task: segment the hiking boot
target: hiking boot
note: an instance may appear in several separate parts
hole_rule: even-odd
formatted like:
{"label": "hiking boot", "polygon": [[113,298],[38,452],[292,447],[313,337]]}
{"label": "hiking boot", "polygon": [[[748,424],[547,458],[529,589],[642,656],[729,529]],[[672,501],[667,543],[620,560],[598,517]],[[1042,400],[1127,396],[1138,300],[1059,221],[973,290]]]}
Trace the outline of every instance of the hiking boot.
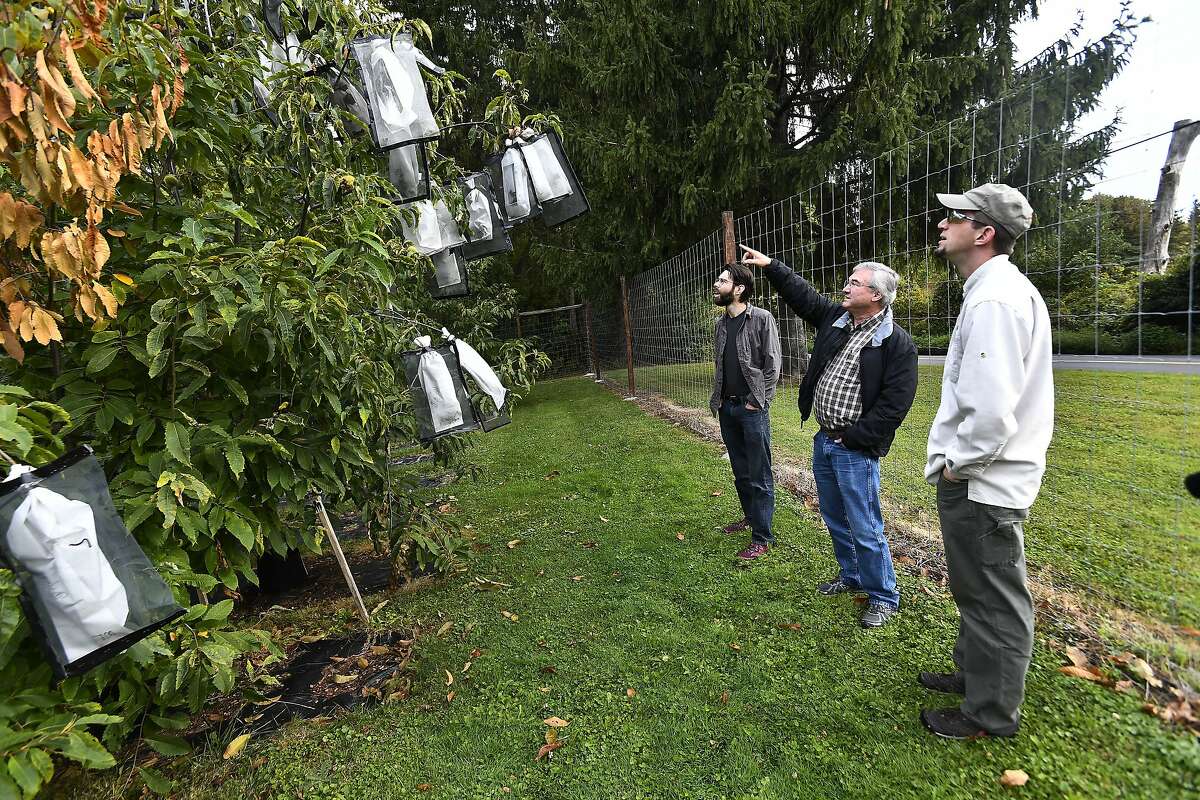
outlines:
{"label": "hiking boot", "polygon": [[916,681],[923,687],[943,693],[965,695],[965,682],[963,673],[959,671],[948,673],[920,672]]}
{"label": "hiking boot", "polygon": [[739,563],[746,564],[766,555],[768,551],[768,545],[759,543],[751,543],[748,547],[737,553],[736,557]]}
{"label": "hiking boot", "polygon": [[839,576],[830,581],[818,584],[817,589],[818,593],[828,596],[832,596],[843,593],[856,593],[862,591],[859,587],[848,584]]}
{"label": "hiking boot", "polygon": [[732,534],[744,531],[750,527],[748,519],[744,517],[741,519],[731,523],[721,528],[722,532],[726,534]]}
{"label": "hiking boot", "polygon": [[976,723],[967,718],[958,708],[948,708],[944,709],[925,709],[921,711],[921,720],[924,726],[939,737],[959,740],[985,738],[990,736],[1005,738],[1015,735],[1016,731],[1008,734],[997,734],[988,732]]}
{"label": "hiking boot", "polygon": [[898,613],[898,608],[882,602],[871,601],[859,620],[863,628],[878,628],[884,626],[892,616]]}

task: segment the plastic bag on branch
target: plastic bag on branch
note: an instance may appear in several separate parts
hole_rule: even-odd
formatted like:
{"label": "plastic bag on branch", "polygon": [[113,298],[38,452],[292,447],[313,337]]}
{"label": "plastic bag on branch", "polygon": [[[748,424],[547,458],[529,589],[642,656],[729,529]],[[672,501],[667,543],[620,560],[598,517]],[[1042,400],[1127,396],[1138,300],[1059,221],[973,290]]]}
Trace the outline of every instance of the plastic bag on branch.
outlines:
{"label": "plastic bag on branch", "polygon": [[439,128],[432,111],[418,63],[433,66],[415,46],[410,34],[402,34],[394,39],[379,35],[358,39],[351,43],[352,51],[361,68],[369,104],[371,128],[377,146],[384,150],[420,141],[434,140],[439,134]]}
{"label": "plastic bag on branch", "polygon": [[347,121],[347,129],[350,134],[355,136],[367,133],[370,119],[370,108],[360,87],[346,73],[330,74],[335,72],[333,67],[327,64],[318,68],[318,72],[328,75],[331,87],[330,102],[334,105],[352,114],[359,122]]}
{"label": "plastic bag on branch", "polygon": [[476,412],[484,431],[490,431],[507,424],[511,421],[507,401],[509,394],[492,367],[471,345],[453,336],[447,329],[443,327],[442,332],[444,338],[452,344],[462,370],[477,390],[480,396],[476,403]]}
{"label": "plastic bag on branch", "polygon": [[22,603],[34,633],[58,677],[76,676],[111,658],[183,614],[172,593],[126,527],[114,508],[103,471],[89,447],[78,448],[42,468],[14,465],[0,488],[0,552],[23,588]]}
{"label": "plastic bag on branch", "polygon": [[467,242],[462,249],[463,256],[468,262],[512,250],[512,243],[507,231],[503,211],[496,198],[490,173],[478,172],[467,176],[460,181],[469,218],[465,233]]}
{"label": "plastic bag on branch", "polygon": [[388,179],[399,195],[399,202],[406,203],[427,199],[430,195],[430,184],[428,172],[428,159],[425,143],[415,143],[388,151]]}
{"label": "plastic bag on branch", "polygon": [[[575,171],[563,149],[561,139],[555,131],[551,130],[528,139],[520,145],[521,151],[530,165],[530,171],[542,210],[541,222],[551,228],[565,223],[590,211],[590,205],[577,178]],[[545,180],[540,184],[536,176],[540,172]],[[538,168],[533,167],[536,161]]]}
{"label": "plastic bag on branch", "polygon": [[526,161],[517,147],[509,146],[504,151],[489,158],[487,164],[492,174],[493,187],[499,187],[501,204],[508,228],[535,218],[541,211]]}
{"label": "plastic bag on branch", "polygon": [[[464,244],[465,240],[454,218],[444,200],[432,201],[426,200],[404,206],[405,212],[402,216],[402,229],[404,237],[421,253],[427,255]],[[410,212],[415,219],[410,221]]]}
{"label": "plastic bag on branch", "polygon": [[261,78],[252,80],[252,89],[257,107],[266,113],[273,125],[278,126],[280,122],[278,116],[270,105],[270,90],[268,86],[276,76],[284,72],[292,65],[299,66],[306,72],[313,70],[313,65],[304,52],[295,34],[288,34],[282,43],[268,39],[263,40],[259,53],[259,60],[262,71]]}
{"label": "plastic bag on branch", "polygon": [[445,435],[478,429],[479,425],[467,391],[457,355],[450,342],[433,347],[431,336],[420,336],[413,341],[419,349],[402,353],[403,366],[417,424],[417,436],[425,444]]}
{"label": "plastic bag on branch", "polygon": [[463,257],[461,247],[454,247],[430,255],[434,270],[428,282],[428,291],[433,299],[445,299],[469,295],[468,273],[465,259]]}

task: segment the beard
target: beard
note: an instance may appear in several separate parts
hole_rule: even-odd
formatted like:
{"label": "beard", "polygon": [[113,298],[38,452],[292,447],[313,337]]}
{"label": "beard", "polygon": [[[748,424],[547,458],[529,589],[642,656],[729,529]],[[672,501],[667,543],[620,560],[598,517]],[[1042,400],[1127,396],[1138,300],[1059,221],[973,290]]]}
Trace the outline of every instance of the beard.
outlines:
{"label": "beard", "polygon": [[713,301],[713,305],[720,307],[728,307],[734,300],[732,292],[723,292],[714,294]]}

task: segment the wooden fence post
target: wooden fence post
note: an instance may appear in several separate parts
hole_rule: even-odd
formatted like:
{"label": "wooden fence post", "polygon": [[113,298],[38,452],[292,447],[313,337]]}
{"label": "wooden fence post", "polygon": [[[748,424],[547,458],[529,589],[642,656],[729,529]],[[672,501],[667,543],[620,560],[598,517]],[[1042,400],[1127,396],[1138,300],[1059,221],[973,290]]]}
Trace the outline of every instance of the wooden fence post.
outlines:
{"label": "wooden fence post", "polygon": [[724,249],[724,264],[726,265],[734,263],[739,260],[737,256],[736,249],[734,225],[734,216],[732,211],[723,211],[722,216],[723,237]]}
{"label": "wooden fence post", "polygon": [[520,312],[517,312],[516,317],[516,336],[518,339],[523,338],[522,333],[522,329],[521,316]]}
{"label": "wooden fence post", "polygon": [[320,494],[316,494],[315,498],[317,515],[328,536],[332,549],[354,601],[357,612],[366,625],[370,625],[370,618],[365,606],[353,575],[341,547],[334,528],[325,508]]}
{"label": "wooden fence post", "polygon": [[636,385],[634,367],[632,341],[632,331],[626,280],[622,275],[620,279],[626,343],[628,383],[630,396],[636,396]]}

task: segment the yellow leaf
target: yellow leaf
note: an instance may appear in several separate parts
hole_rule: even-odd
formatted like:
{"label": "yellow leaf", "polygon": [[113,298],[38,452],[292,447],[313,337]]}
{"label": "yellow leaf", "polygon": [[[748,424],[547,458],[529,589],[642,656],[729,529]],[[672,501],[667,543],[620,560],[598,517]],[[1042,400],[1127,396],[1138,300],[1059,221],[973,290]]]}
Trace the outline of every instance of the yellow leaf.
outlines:
{"label": "yellow leaf", "polygon": [[518,539],[514,539],[507,542],[508,549],[514,549],[517,545],[521,543],[522,540]]}
{"label": "yellow leaf", "polygon": [[60,40],[60,46],[68,72],[75,87],[86,100],[98,100],[99,97],[84,75],[68,39],[64,34]]}
{"label": "yellow leaf", "polygon": [[1006,787],[1017,787],[1024,786],[1029,780],[1029,775],[1022,770],[1005,770],[1000,779],[1000,783]]}
{"label": "yellow leaf", "polygon": [[137,286],[131,277],[123,273],[114,273],[113,277],[120,282],[131,287]]}
{"label": "yellow leaf", "polygon": [[551,727],[546,729],[544,737],[546,744],[554,744],[558,739],[558,732],[556,728]]}
{"label": "yellow leaf", "polygon": [[351,682],[358,678],[358,674],[349,674],[345,675],[341,674],[334,674],[334,680],[335,684],[343,684]]}
{"label": "yellow leaf", "polygon": [[441,637],[453,627],[454,623],[453,621],[448,621],[441,626],[437,631],[436,636]]}
{"label": "yellow leaf", "polygon": [[223,757],[226,760],[234,758],[244,749],[252,735],[248,733],[239,736],[232,740],[225,750]]}
{"label": "yellow leaf", "polygon": [[1140,658],[1135,657],[1128,664],[1129,671],[1136,676],[1141,678],[1155,688],[1160,688],[1162,685],[1162,681],[1156,677],[1154,671],[1146,661]]}
{"label": "yellow leaf", "polygon": [[50,341],[62,341],[62,337],[55,320],[48,312],[41,308],[34,309],[34,331],[35,337],[40,344],[44,345],[48,345]]}
{"label": "yellow leaf", "polygon": [[449,670],[445,670],[446,678],[446,685],[449,686],[454,683],[454,676]]}
{"label": "yellow leaf", "polygon": [[39,49],[35,55],[35,65],[38,75],[62,101],[66,116],[73,115],[75,108],[75,99],[63,81],[61,73],[53,63],[48,63],[45,57],[46,51]]}
{"label": "yellow leaf", "polygon": [[1089,681],[1102,683],[1106,680],[1099,672],[1092,669],[1087,669],[1072,665],[1068,666],[1063,666],[1059,668],[1059,672],[1067,675],[1084,679]]}

